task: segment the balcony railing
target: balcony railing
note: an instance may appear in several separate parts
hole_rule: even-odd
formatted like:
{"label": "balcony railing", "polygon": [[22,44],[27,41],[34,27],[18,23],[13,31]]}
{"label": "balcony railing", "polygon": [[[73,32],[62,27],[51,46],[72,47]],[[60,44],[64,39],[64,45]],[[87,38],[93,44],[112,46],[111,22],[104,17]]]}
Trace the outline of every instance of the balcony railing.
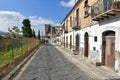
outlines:
{"label": "balcony railing", "polygon": [[65,28],[64,33],[68,33],[68,29],[66,29]]}
{"label": "balcony railing", "polygon": [[63,33],[68,33],[68,29],[66,28],[65,23],[62,27],[61,31],[65,32]]}
{"label": "balcony railing", "polygon": [[120,0],[99,0],[94,4],[92,5],[91,10],[91,15],[93,19],[93,20],[97,21],[102,20],[105,18],[109,18],[111,16],[115,16],[120,10]]}
{"label": "balcony railing", "polygon": [[74,19],[73,17],[72,29],[79,29],[80,27],[80,19],[78,19],[75,17]]}

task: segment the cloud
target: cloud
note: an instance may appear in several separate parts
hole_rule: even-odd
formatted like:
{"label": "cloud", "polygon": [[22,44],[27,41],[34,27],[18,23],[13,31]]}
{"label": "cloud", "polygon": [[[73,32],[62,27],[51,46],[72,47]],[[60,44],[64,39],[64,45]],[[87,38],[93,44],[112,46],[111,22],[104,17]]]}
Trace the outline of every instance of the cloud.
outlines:
{"label": "cloud", "polygon": [[18,26],[20,28],[22,26],[21,22],[24,18],[24,16],[17,12],[11,11],[0,11],[0,30],[2,31],[6,31],[7,32],[8,31],[8,27]]}
{"label": "cloud", "polygon": [[33,27],[36,32],[37,35],[38,30],[39,30],[43,31],[44,34],[44,26],[46,24],[56,25],[59,25],[59,23],[57,23],[52,20],[43,18],[44,17],[31,16],[30,15],[29,20],[30,18],[32,29]]}
{"label": "cloud", "polygon": [[59,3],[64,7],[73,7],[75,3],[77,0],[69,0],[68,2],[62,1]]}
{"label": "cloud", "polygon": [[[21,13],[12,11],[0,11],[0,31],[4,31],[7,32],[8,31],[8,27],[18,26],[21,30],[22,24],[22,20],[25,19],[25,15],[24,17]],[[58,25],[59,24],[54,21],[49,19],[42,18],[44,17],[33,16],[29,16],[28,18],[31,22],[31,26],[33,30],[33,27],[36,32],[37,35],[38,30],[40,30],[44,32],[44,24]]]}

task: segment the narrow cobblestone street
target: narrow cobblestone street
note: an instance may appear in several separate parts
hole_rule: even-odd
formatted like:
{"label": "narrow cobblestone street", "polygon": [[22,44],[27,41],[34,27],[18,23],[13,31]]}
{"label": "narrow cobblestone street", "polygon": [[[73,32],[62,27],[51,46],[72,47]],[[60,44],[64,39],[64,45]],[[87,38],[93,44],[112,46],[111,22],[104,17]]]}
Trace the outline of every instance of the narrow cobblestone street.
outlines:
{"label": "narrow cobblestone street", "polygon": [[77,67],[76,66],[76,65],[71,62],[58,50],[53,46],[51,44],[47,44],[45,45],[44,45],[40,48],[38,52],[34,58],[25,70],[20,76],[14,79],[15,80],[93,80],[92,78],[83,71]]}

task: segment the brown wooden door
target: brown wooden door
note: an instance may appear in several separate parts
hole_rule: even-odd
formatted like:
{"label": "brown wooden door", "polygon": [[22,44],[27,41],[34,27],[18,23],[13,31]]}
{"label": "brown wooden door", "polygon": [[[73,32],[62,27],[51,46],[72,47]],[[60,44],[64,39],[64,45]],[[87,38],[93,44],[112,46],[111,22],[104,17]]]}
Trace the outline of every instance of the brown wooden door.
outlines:
{"label": "brown wooden door", "polygon": [[85,33],[84,44],[84,57],[88,57],[89,53],[89,36],[87,32]]}
{"label": "brown wooden door", "polygon": [[88,46],[89,42],[89,38],[88,35],[85,39],[85,54],[84,52],[85,57],[89,57],[88,56],[89,44]]}
{"label": "brown wooden door", "polygon": [[79,35],[76,35],[76,51],[79,51]]}
{"label": "brown wooden door", "polygon": [[68,37],[66,37],[66,48],[68,48]]}
{"label": "brown wooden door", "polygon": [[70,50],[72,47],[72,36],[70,36]]}
{"label": "brown wooden door", "polygon": [[102,45],[102,65],[105,65],[105,52],[106,42],[107,41],[103,40]]}
{"label": "brown wooden door", "polygon": [[105,66],[106,66],[114,70],[115,62],[115,37],[113,36],[106,36],[106,44],[105,57]]}

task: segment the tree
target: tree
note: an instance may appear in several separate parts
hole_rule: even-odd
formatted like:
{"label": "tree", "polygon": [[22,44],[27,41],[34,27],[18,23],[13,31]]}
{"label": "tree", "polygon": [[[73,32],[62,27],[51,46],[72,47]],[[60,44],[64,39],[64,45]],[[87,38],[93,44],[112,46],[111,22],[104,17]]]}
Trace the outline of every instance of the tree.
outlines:
{"label": "tree", "polygon": [[32,34],[35,39],[36,37],[36,35],[34,30],[33,28]]}
{"label": "tree", "polygon": [[38,30],[38,37],[39,41],[41,38],[40,34],[40,30]]}
{"label": "tree", "polygon": [[32,37],[33,36],[32,33],[31,24],[29,23],[31,23],[29,19],[24,19],[22,23],[23,25],[22,30],[24,38],[25,37]]}
{"label": "tree", "polygon": [[8,30],[12,38],[18,38],[19,36],[20,31],[21,32],[19,28],[16,26],[11,27],[13,28],[8,28]]}
{"label": "tree", "polygon": [[0,36],[0,40],[2,38],[1,34]]}

